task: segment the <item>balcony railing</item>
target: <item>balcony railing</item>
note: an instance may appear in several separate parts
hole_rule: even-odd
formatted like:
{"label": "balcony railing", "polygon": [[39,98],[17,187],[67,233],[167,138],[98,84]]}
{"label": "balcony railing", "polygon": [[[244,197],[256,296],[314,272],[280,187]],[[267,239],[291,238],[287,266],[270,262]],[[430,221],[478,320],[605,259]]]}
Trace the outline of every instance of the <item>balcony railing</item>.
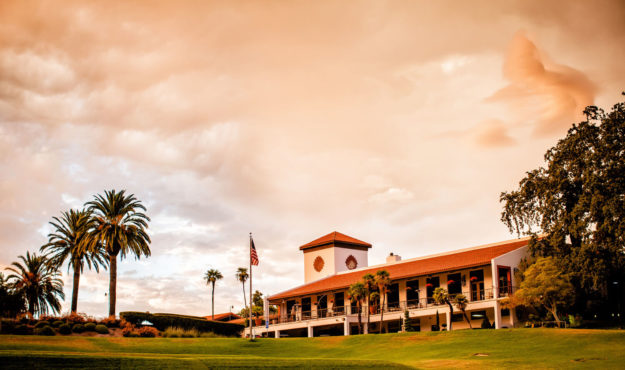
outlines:
{"label": "balcony railing", "polygon": [[[356,309],[348,306],[337,306],[333,307],[307,311],[295,312],[281,317],[276,321],[279,323],[285,323],[325,318],[340,316],[344,316],[349,307],[349,313],[354,315],[358,313]],[[502,286],[495,290],[491,288],[468,291],[464,291],[461,293],[449,294],[449,297],[452,302],[458,294],[463,294],[470,303],[494,299],[495,297],[494,293],[497,292],[499,298],[506,297],[512,294],[516,289],[516,287],[508,286]],[[431,297],[416,299],[398,302],[387,302],[384,313],[418,309],[426,309],[436,307],[447,306],[447,303],[439,304]],[[360,312],[364,315],[368,309],[371,315],[381,314],[380,305],[371,305],[370,307],[363,305]]]}

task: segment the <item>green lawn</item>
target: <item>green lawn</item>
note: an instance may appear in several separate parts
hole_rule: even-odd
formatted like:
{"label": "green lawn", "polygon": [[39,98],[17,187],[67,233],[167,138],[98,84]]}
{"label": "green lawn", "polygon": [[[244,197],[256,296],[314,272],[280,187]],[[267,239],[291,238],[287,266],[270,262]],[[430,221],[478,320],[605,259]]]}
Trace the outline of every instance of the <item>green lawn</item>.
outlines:
{"label": "green lawn", "polygon": [[234,367],[243,368],[278,367],[301,368],[404,368],[408,367],[425,368],[568,368],[625,368],[625,331],[615,330],[531,329],[502,329],[428,333],[412,333],[341,337],[262,339],[252,342],[241,339],[201,338],[187,339],[155,338],[98,338],[80,337],[0,336],[0,368],[48,368],[52,367],[127,368],[139,367],[178,368],[215,368]]}

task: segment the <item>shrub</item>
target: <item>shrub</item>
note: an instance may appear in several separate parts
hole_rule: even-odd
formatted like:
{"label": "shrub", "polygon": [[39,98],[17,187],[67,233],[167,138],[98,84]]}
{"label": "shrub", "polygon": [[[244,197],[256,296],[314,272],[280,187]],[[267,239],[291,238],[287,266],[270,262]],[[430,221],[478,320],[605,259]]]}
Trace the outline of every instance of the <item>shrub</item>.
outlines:
{"label": "shrub", "polygon": [[72,332],[76,333],[80,333],[84,332],[85,328],[83,324],[77,323],[72,326]]}
{"label": "shrub", "polygon": [[162,334],[163,337],[174,338],[196,338],[200,336],[200,332],[195,329],[186,330],[181,328],[175,327],[168,327]]}
{"label": "shrub", "polygon": [[96,331],[96,326],[98,326],[94,323],[90,323],[92,322],[84,324],[84,330],[87,332],[92,332]]}
{"label": "shrub", "polygon": [[55,335],[55,331],[54,330],[51,326],[47,325],[48,326],[45,326],[38,328],[35,329],[35,333],[36,335],[53,336]]}
{"label": "shrub", "polygon": [[238,336],[244,328],[244,325],[215,321],[210,321],[200,317],[159,313],[153,314],[141,312],[120,312],[120,318],[137,325],[145,320],[150,322],[159,330],[163,331],[170,327],[177,327],[188,330],[195,329],[199,332],[213,332],[216,334],[227,336]]}
{"label": "shrub", "polygon": [[86,321],[84,316],[80,314],[74,313],[70,313],[72,314],[62,317],[71,324],[82,324]]}
{"label": "shrub", "polygon": [[138,330],[138,333],[140,337],[156,337],[158,334],[159,333],[157,329],[153,327],[150,327],[146,326],[141,328]]}
{"label": "shrub", "polygon": [[37,323],[34,327],[36,328],[34,329],[39,329],[45,327],[45,326],[49,326],[51,325],[50,322],[43,320],[38,322]]}
{"label": "shrub", "polygon": [[121,323],[121,321],[117,319],[113,316],[112,316],[102,320],[100,323],[110,328],[119,328]]}
{"label": "shrub", "polygon": [[14,332],[16,324],[17,325],[18,325],[16,321],[15,320],[7,319],[1,319],[0,322],[0,333],[5,334],[10,334]]}
{"label": "shrub", "polygon": [[126,336],[129,337],[134,338],[139,337],[139,335],[136,331],[132,331]]}
{"label": "shrub", "polygon": [[28,327],[30,326],[23,324],[19,324],[14,327],[13,334],[20,335],[29,335],[33,333],[32,327]]}
{"label": "shrub", "polygon": [[109,330],[107,326],[105,325],[100,324],[95,326],[95,331],[100,334],[109,334]]}
{"label": "shrub", "polygon": [[71,334],[71,327],[69,326],[70,325],[65,323],[58,327],[58,332],[61,334],[66,335]]}
{"label": "shrub", "polygon": [[133,336],[130,334],[134,333],[135,327],[134,325],[130,323],[123,320],[122,319],[123,323],[122,330],[122,335],[125,337],[129,337]]}
{"label": "shrub", "polygon": [[572,328],[577,328],[581,327],[582,323],[582,317],[578,315],[569,315],[568,317],[571,329]]}
{"label": "shrub", "polygon": [[60,320],[57,320],[53,322],[52,325],[54,328],[58,328],[62,325],[66,323],[65,322]]}

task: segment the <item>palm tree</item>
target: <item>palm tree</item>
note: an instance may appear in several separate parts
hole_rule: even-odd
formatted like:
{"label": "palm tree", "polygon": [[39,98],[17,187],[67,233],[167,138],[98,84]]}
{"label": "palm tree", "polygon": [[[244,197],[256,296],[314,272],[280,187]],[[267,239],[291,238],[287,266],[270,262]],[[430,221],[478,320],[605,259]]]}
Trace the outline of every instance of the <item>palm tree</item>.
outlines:
{"label": "palm tree", "polygon": [[209,269],[206,273],[204,277],[207,283],[212,285],[212,310],[211,312],[212,320],[214,320],[214,293],[215,285],[216,281],[221,279],[224,277],[223,276],[220,271],[219,271],[215,269]]}
{"label": "palm tree", "polygon": [[357,304],[358,316],[358,326],[359,334],[362,334],[362,327],[361,312],[362,302],[365,297],[365,288],[362,282],[357,282],[349,286],[347,291],[347,295],[349,299]]}
{"label": "palm tree", "polygon": [[379,333],[383,332],[382,331],[383,323],[383,316],[385,308],[387,291],[390,284],[390,274],[385,270],[380,270],[376,272],[375,278],[375,282],[377,286],[382,300],[381,305],[381,311],[380,326]]}
{"label": "palm tree", "polygon": [[49,239],[48,243],[41,247],[41,252],[47,252],[46,256],[49,260],[52,267],[59,269],[68,259],[68,271],[73,268],[73,286],[71,306],[71,312],[75,313],[77,309],[78,294],[80,277],[86,263],[90,270],[92,267],[99,272],[99,266],[106,267],[107,261],[106,255],[100,243],[91,244],[95,248],[90,248],[90,234],[95,224],[90,212],[85,210],[78,211],[73,209],[68,212],[63,212],[61,218],[53,217],[53,221],[49,223],[55,228],[54,232],[49,234]]}
{"label": "palm tree", "polygon": [[[247,308],[246,298],[245,291],[245,283],[249,277],[248,270],[247,268],[239,267],[235,275],[238,281],[242,283],[243,290],[244,304],[244,308]],[[249,315],[249,310],[248,313]],[[251,319],[251,314],[250,317]]]}
{"label": "palm tree", "polygon": [[149,217],[140,211],[147,210],[134,195],[126,195],[125,190],[118,192],[113,190],[105,192],[104,196],[96,195],[94,200],[86,204],[93,215],[95,226],[93,242],[102,244],[108,256],[110,277],[109,286],[109,316],[115,316],[117,272],[117,257],[119,254],[122,260],[128,254],[133,253],[138,260],[142,255],[150,256],[151,252],[149,247],[150,239],[147,232]]}
{"label": "palm tree", "polygon": [[[436,303],[441,304],[446,304],[448,305],[450,309],[450,314],[449,312],[450,317],[450,319],[453,314],[453,306],[449,298],[448,291],[441,287],[437,287],[434,291],[432,296]],[[448,330],[451,331],[452,329],[452,320],[449,320],[449,326]]]}
{"label": "palm tree", "polygon": [[374,275],[368,273],[363,276],[362,281],[363,279],[363,285],[365,289],[365,295],[367,310],[366,309],[367,320],[367,324],[366,326],[367,330],[367,334],[369,333],[370,321],[371,296],[376,286],[375,279]]}
{"label": "palm tree", "polygon": [[57,269],[51,266],[45,256],[40,256],[27,252],[26,257],[22,256],[17,257],[24,263],[13,262],[11,267],[6,268],[12,272],[6,279],[11,282],[11,287],[25,296],[28,306],[28,312],[32,318],[35,314],[44,315],[49,312],[49,308],[55,313],[60,312],[61,306],[59,298],[64,300],[65,296],[63,292],[63,283],[60,278],[60,274]]}
{"label": "palm tree", "polygon": [[472,329],[472,325],[466,313],[466,308],[468,304],[468,300],[465,295],[461,294],[458,294],[454,297],[453,302],[461,311],[462,312],[465,319],[469,325],[470,329]]}

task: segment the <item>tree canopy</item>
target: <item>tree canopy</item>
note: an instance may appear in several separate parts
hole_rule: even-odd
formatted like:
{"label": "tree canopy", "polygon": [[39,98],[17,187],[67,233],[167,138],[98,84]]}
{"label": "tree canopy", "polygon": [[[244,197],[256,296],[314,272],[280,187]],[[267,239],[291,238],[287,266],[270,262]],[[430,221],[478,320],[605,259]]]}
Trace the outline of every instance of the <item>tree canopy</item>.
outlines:
{"label": "tree canopy", "polygon": [[553,257],[541,257],[524,272],[524,279],[515,295],[528,305],[541,306],[548,310],[553,316],[556,321],[560,321],[558,314],[558,309],[567,307],[572,303],[574,296],[574,290],[568,276],[557,266]]}
{"label": "tree canopy", "polygon": [[585,109],[587,120],[574,125],[557,145],[548,150],[544,157],[546,165],[526,173],[517,190],[502,193],[500,199],[504,207],[501,218],[511,232],[531,236],[530,249],[534,256],[553,256],[556,264],[569,275],[582,301],[590,297],[607,298],[609,284],[615,280],[623,281],[625,262],[625,103],[617,103],[608,114],[593,105]]}

